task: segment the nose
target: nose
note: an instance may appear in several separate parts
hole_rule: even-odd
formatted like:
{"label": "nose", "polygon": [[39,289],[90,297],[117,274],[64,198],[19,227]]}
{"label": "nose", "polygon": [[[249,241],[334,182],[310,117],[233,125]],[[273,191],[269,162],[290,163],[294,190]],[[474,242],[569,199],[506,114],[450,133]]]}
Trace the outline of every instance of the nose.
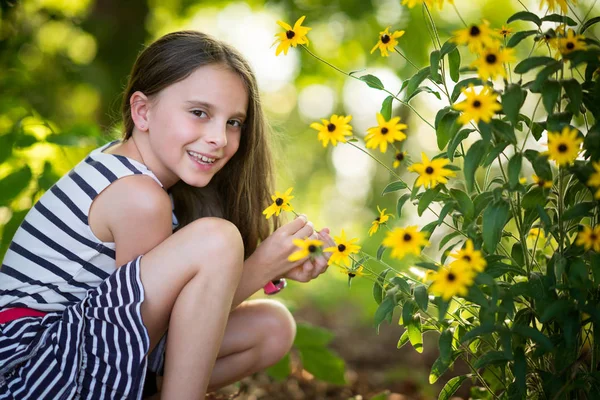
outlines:
{"label": "nose", "polygon": [[218,123],[215,122],[211,128],[210,128],[205,136],[205,140],[210,144],[214,145],[216,147],[221,148],[227,146],[227,131],[226,124]]}

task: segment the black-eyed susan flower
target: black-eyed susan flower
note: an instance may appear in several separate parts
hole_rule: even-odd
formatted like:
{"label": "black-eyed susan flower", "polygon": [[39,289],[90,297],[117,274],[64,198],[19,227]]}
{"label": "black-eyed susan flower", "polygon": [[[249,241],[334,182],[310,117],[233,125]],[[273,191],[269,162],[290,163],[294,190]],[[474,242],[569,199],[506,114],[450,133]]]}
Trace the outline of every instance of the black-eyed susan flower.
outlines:
{"label": "black-eyed susan flower", "polygon": [[292,205],[288,202],[295,197],[290,195],[294,187],[289,187],[284,194],[277,191],[271,196],[273,203],[263,211],[263,214],[266,215],[266,219],[269,219],[273,214],[279,216],[282,211],[293,211]]}
{"label": "black-eyed susan flower", "polygon": [[395,31],[392,33],[389,32],[390,27],[387,27],[385,30],[379,33],[379,38],[377,43],[372,49],[370,53],[372,54],[375,50],[379,48],[382,56],[387,57],[389,56],[389,51],[393,51],[398,42],[396,39],[404,35],[405,31]]}
{"label": "black-eyed susan flower", "polygon": [[454,36],[452,40],[455,43],[459,45],[467,45],[471,52],[480,52],[485,47],[493,45],[494,41],[500,38],[500,34],[489,27],[489,22],[484,20],[482,24],[478,25],[474,24],[466,28],[453,32]]}
{"label": "black-eyed susan flower", "polygon": [[462,113],[459,117],[458,122],[462,124],[466,124],[473,120],[476,124],[480,121],[489,123],[496,112],[503,108],[497,100],[497,95],[492,88],[486,85],[477,93],[471,84],[467,89],[463,89],[462,92],[467,98],[463,101],[453,105],[454,110],[462,111]]}
{"label": "black-eyed susan flower", "polygon": [[574,51],[579,50],[586,50],[587,46],[584,40],[586,38],[582,35],[576,35],[573,29],[569,29],[566,35],[559,35],[555,38],[549,40],[550,44],[554,47],[564,56]]}
{"label": "black-eyed susan flower", "polygon": [[528,239],[534,239],[532,240],[540,239],[544,239],[545,237],[543,230],[537,227],[533,227],[535,228],[531,228],[528,234]]}
{"label": "black-eyed susan flower", "polygon": [[322,246],[324,241],[313,239],[307,238],[305,239],[294,239],[293,244],[300,249],[293,253],[288,257],[288,261],[292,262],[297,261],[306,257],[313,259],[322,254],[323,250]]}
{"label": "black-eyed susan flower", "polygon": [[312,28],[301,26],[306,16],[301,16],[296,22],[293,27],[282,21],[277,21],[278,25],[285,29],[285,32],[278,33],[274,36],[278,37],[273,44],[280,42],[276,50],[276,56],[283,52],[286,56],[290,46],[295,47],[300,44],[308,44],[309,42],[307,36],[308,31],[312,29]]}
{"label": "black-eyed susan flower", "polygon": [[351,260],[350,256],[359,252],[361,246],[355,244],[359,238],[347,239],[344,230],[342,230],[340,236],[334,236],[334,241],[338,245],[326,248],[324,251],[332,253],[328,261],[328,265],[334,264],[341,265],[349,265]]}
{"label": "black-eyed susan flower", "polygon": [[349,283],[354,278],[358,276],[364,276],[369,275],[367,271],[365,273],[363,265],[358,265],[356,266],[351,267],[341,266],[337,266],[339,267],[339,271],[345,274],[349,277]]}
{"label": "black-eyed susan flower", "polygon": [[377,232],[380,226],[385,224],[389,219],[389,218],[394,216],[391,214],[387,214],[385,213],[386,209],[381,210],[378,205],[377,207],[379,214],[372,223],[372,225],[369,230],[369,236],[371,236]]}
{"label": "black-eyed susan flower", "polygon": [[448,301],[455,295],[466,296],[468,292],[469,287],[473,284],[475,275],[473,271],[461,265],[453,265],[455,266],[444,267],[440,268],[434,276],[433,279],[433,283],[430,285],[429,290],[434,295],[442,297],[443,300]]}
{"label": "black-eyed susan flower", "polygon": [[[416,6],[416,5],[425,4],[429,7],[438,6],[441,10],[442,6],[443,8],[444,0],[403,0],[401,5],[406,5],[410,8],[412,8]],[[448,0],[449,5],[450,4],[454,4],[454,0]]]}
{"label": "black-eyed susan flower", "polygon": [[352,127],[349,123],[353,117],[340,115],[340,116],[333,114],[329,120],[325,119],[322,119],[322,124],[315,122],[310,125],[310,127],[318,131],[318,138],[322,143],[324,148],[331,140],[332,146],[336,146],[338,142],[346,143],[346,136],[352,136]]}
{"label": "black-eyed susan flower", "polygon": [[494,79],[499,76],[502,77],[506,77],[506,73],[505,64],[507,63],[514,62],[516,59],[514,54],[515,50],[512,48],[504,48],[500,46],[500,42],[496,41],[492,44],[487,46],[480,51],[479,56],[471,65],[477,69],[478,74],[483,80]]}
{"label": "black-eyed susan flower", "polygon": [[553,160],[560,166],[568,165],[574,162],[579,153],[581,144],[584,140],[578,136],[578,132],[576,129],[572,129],[568,126],[565,126],[561,132],[548,132],[548,150],[547,152],[549,159]]}
{"label": "black-eyed susan flower", "polygon": [[408,170],[419,174],[419,178],[417,179],[416,184],[418,186],[422,185],[427,188],[431,187],[432,188],[436,186],[440,183],[444,184],[448,182],[448,177],[452,177],[456,175],[455,172],[444,167],[451,162],[445,158],[439,158],[431,160],[422,152],[422,163],[415,163],[410,166]]}
{"label": "black-eyed susan flower", "polygon": [[[542,9],[543,8],[545,4],[547,4],[548,10],[551,11],[556,11],[559,6],[562,13],[567,13],[568,9],[568,7],[567,0],[541,0],[540,3],[540,9]],[[576,0],[571,1],[575,4]]]}
{"label": "black-eyed susan flower", "polygon": [[587,185],[594,187],[600,187],[600,162],[592,162],[592,165],[595,171],[595,172],[591,174],[588,180]]}
{"label": "black-eyed susan flower", "polygon": [[428,246],[430,243],[426,238],[424,233],[418,231],[417,226],[409,226],[405,228],[396,228],[386,233],[386,237],[382,243],[384,246],[392,249],[391,257],[396,258],[402,258],[407,254],[412,254],[419,255],[423,247]]}
{"label": "black-eyed susan flower", "polygon": [[583,246],[586,251],[592,249],[597,252],[600,252],[600,225],[593,228],[587,225],[584,225],[582,230],[578,234],[576,242],[576,245]]}
{"label": "black-eyed susan flower", "polygon": [[407,128],[407,125],[400,123],[400,117],[396,117],[392,118],[388,121],[386,121],[383,115],[377,112],[377,119],[378,125],[367,130],[367,135],[365,136],[366,146],[368,148],[374,149],[378,147],[383,154],[387,151],[388,143],[393,143],[396,141],[401,141],[405,140],[407,136],[401,131]]}
{"label": "black-eyed susan flower", "polygon": [[398,168],[401,164],[406,158],[407,153],[404,151],[399,151],[397,150],[395,155],[394,158],[393,164],[393,168]]}
{"label": "black-eyed susan flower", "polygon": [[513,30],[510,28],[504,25],[502,25],[502,27],[500,29],[496,29],[497,32],[505,38],[510,35],[512,34]]}
{"label": "black-eyed susan flower", "polygon": [[466,267],[478,272],[482,272],[486,268],[487,263],[483,256],[481,251],[475,250],[473,242],[469,239],[467,240],[465,248],[461,249],[454,253],[450,254],[450,256],[455,258],[456,260],[451,263],[450,266],[459,265]]}
{"label": "black-eyed susan flower", "polygon": [[537,176],[536,174],[532,175],[532,178],[535,184],[540,187],[545,189],[549,189],[552,188],[553,184],[553,183],[551,180],[549,181]]}
{"label": "black-eyed susan flower", "polygon": [[428,269],[429,270],[426,270],[421,278],[421,282],[424,283],[428,283],[432,282],[436,274],[436,271]]}

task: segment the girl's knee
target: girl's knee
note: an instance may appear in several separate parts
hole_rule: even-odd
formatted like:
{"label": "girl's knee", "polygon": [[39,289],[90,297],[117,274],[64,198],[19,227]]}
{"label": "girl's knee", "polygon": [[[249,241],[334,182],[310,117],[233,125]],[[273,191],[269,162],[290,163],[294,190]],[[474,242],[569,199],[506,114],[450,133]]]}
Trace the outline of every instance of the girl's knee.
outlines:
{"label": "girl's knee", "polygon": [[264,360],[268,365],[272,365],[276,363],[287,354],[293,345],[296,333],[296,323],[290,311],[282,304],[273,300],[264,300],[258,305],[262,310],[262,322],[265,334],[263,343],[264,355]]}

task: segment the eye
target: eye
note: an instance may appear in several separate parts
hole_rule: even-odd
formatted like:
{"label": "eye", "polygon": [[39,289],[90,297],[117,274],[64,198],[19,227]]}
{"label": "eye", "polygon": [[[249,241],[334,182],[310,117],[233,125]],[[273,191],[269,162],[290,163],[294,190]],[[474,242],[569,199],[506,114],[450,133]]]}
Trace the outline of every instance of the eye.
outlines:
{"label": "eye", "polygon": [[228,123],[229,124],[232,126],[238,128],[243,126],[242,122],[237,120],[229,120]]}
{"label": "eye", "polygon": [[191,113],[198,117],[206,117],[207,115],[207,113],[201,110],[195,109],[197,110],[192,110]]}

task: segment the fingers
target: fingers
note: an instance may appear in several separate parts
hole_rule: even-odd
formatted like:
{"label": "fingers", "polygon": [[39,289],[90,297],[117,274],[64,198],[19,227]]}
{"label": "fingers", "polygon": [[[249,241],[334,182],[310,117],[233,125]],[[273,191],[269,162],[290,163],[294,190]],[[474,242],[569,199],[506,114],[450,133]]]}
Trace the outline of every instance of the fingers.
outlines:
{"label": "fingers", "polygon": [[292,236],[307,224],[308,220],[306,216],[301,214],[292,221],[286,224],[279,228],[280,231],[287,236]]}
{"label": "fingers", "polygon": [[301,239],[308,238],[315,239],[319,238],[315,235],[314,227],[312,223],[313,222],[308,221],[306,224],[295,233],[293,234],[293,238],[297,239]]}

